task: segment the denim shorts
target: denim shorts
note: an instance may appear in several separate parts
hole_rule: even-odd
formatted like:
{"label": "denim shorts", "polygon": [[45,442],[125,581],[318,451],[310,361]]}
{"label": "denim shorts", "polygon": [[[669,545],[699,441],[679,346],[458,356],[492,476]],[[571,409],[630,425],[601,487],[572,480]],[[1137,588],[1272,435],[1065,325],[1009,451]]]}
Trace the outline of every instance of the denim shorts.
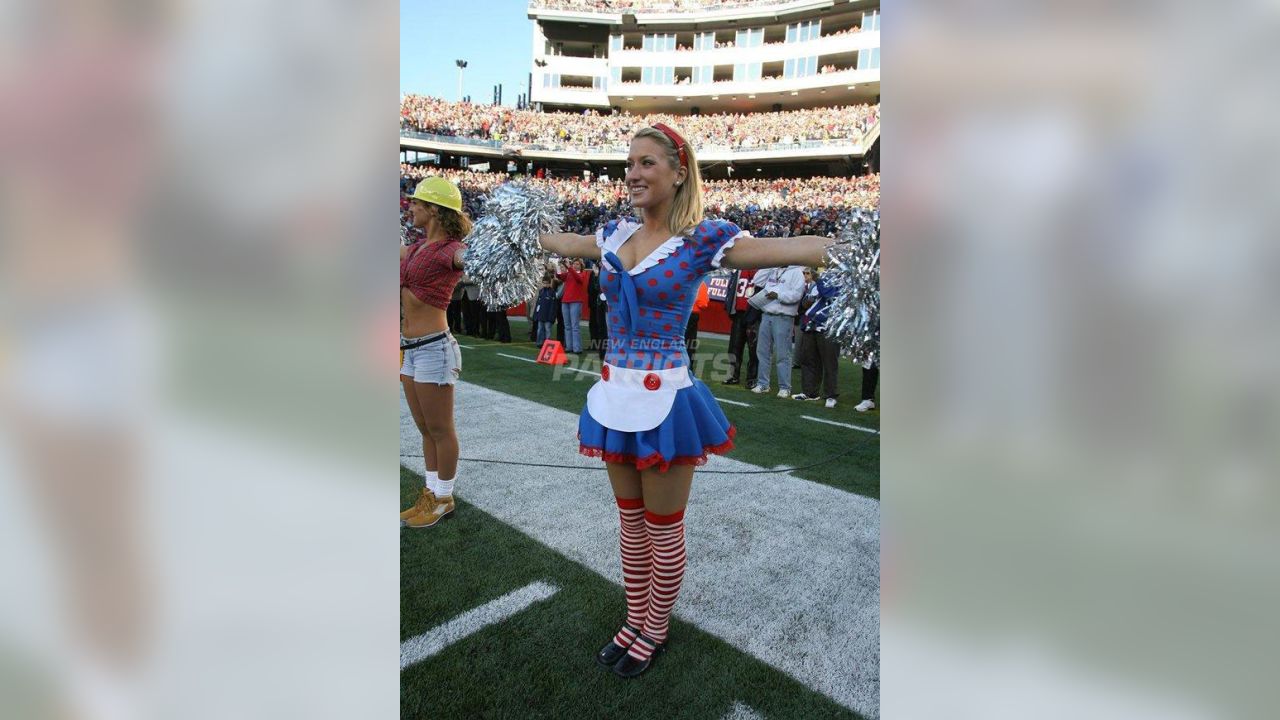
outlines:
{"label": "denim shorts", "polygon": [[[441,385],[453,385],[458,379],[463,365],[459,345],[454,337],[446,332],[444,338],[419,347],[404,350],[404,362],[400,372],[401,376],[411,376],[416,383],[427,383]],[[402,338],[402,344],[408,344],[432,337],[429,335],[415,338]]]}

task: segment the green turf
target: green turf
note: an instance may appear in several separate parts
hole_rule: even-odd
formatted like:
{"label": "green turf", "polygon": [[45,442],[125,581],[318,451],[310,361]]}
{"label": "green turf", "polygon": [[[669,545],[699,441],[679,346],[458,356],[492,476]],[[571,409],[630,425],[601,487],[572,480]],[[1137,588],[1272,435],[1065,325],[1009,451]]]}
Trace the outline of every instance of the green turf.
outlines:
{"label": "green turf", "polygon": [[[401,640],[421,634],[470,609],[539,580],[561,588],[554,596],[456,643],[401,674],[401,717],[407,720],[419,718],[678,718],[719,720],[738,700],[769,718],[858,718],[855,714],[774,669],[678,619],[671,620],[670,648],[644,676],[627,682],[595,666],[594,654],[616,631],[625,611],[623,589],[564,557],[478,509],[459,500],[456,519],[446,520],[433,528],[401,531]],[[423,480],[416,473],[401,469],[401,492],[405,508],[414,501]]]}
{"label": "green turf", "polygon": [[[734,448],[729,457],[766,468],[803,466],[849,451],[832,462],[795,472],[796,476],[872,498],[879,499],[879,435],[804,420],[799,416],[806,415],[878,430],[879,412],[859,413],[853,410],[859,396],[861,369],[845,358],[839,364],[840,405],[829,410],[822,403],[779,399],[773,393],[757,395],[740,385],[723,386],[724,375],[714,371],[716,356],[727,353],[727,340],[702,338],[694,364],[703,368],[699,376],[718,398],[751,404],[751,408],[722,403],[721,407],[738,430]],[[514,342],[506,344],[459,335],[458,342],[473,349],[464,349],[462,380],[578,414],[582,410],[589,387],[597,380],[595,376],[563,371],[557,380],[552,367],[513,360],[498,353],[535,359],[538,350],[527,340],[527,325],[512,323]],[[583,357],[589,364],[576,366],[599,372],[599,362],[596,353],[585,353]],[[798,369],[793,374],[793,391],[800,392]],[[459,413],[458,422],[465,423],[465,413]]]}

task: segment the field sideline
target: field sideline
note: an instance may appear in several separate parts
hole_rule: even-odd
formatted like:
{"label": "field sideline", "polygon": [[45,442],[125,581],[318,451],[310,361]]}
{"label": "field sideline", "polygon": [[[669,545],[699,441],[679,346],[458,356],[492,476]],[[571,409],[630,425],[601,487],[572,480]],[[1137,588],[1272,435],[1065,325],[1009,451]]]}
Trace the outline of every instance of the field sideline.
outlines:
{"label": "field sideline", "polygon": [[[842,390],[854,399],[836,408],[754,394],[710,380],[730,419],[740,427],[739,449],[703,468],[733,473],[698,475],[688,513],[689,570],[673,624],[670,651],[640,681],[623,682],[594,667],[592,655],[616,628],[622,608],[616,513],[600,461],[578,456],[573,431],[592,377],[590,363],[571,373],[523,361],[536,355],[531,343],[502,344],[461,336],[464,368],[456,408],[463,460],[458,475],[459,516],[432,530],[401,531],[402,717],[573,717],[637,716],[642,717],[878,717],[879,591],[878,415],[852,413],[857,388],[842,377]],[[410,503],[422,479],[419,438],[402,401],[402,500]],[[749,471],[805,464],[845,451],[849,453],[826,465],[792,473],[740,474]],[[467,458],[549,463],[561,468],[537,468],[476,462]],[[724,341],[711,337],[701,344],[709,358]]]}

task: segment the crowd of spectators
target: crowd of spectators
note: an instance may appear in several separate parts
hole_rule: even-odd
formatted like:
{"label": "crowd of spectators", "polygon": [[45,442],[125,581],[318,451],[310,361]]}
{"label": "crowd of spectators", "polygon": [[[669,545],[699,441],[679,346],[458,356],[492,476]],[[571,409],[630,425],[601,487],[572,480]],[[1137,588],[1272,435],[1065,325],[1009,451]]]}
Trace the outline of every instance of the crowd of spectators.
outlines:
{"label": "crowd of spectators", "polygon": [[842,30],[831,32],[823,32],[821,37],[835,37],[853,34],[861,32],[861,27],[856,25],[849,28]]}
{"label": "crowd of spectators", "polygon": [[779,112],[677,116],[662,114],[646,115],[548,112],[518,110],[503,106],[452,102],[420,95],[406,95],[401,101],[401,129],[441,135],[471,138],[560,150],[570,150],[594,147],[624,148],[638,129],[661,122],[676,128],[698,149],[717,148],[741,149],[809,140],[860,139],[878,120],[879,106],[866,104]]}
{"label": "crowd of spectators", "polygon": [[[841,212],[854,207],[873,208],[879,205],[879,173],[856,177],[826,177],[704,181],[704,208],[708,216],[727,219],[761,237],[781,237],[805,234],[831,234],[835,232]],[[563,202],[566,231],[590,234],[610,219],[634,213],[626,198],[625,187],[620,179],[606,182],[581,179],[528,177],[522,179],[537,186],[554,190]],[[466,212],[474,219],[483,216],[483,201],[497,186],[511,178],[503,173],[488,173],[402,165],[402,191],[411,192],[416,181],[429,174],[444,176],[460,185]]]}
{"label": "crowd of spectators", "polygon": [[[823,32],[820,38],[839,37],[860,32],[861,28],[857,25],[846,29],[829,32]],[[736,42],[733,38],[722,41],[717,41],[713,44],[715,49],[732,48],[736,47]],[[785,39],[765,42],[763,45],[767,47],[788,44],[792,42]],[[677,44],[676,51],[694,51],[694,48],[683,44]]]}

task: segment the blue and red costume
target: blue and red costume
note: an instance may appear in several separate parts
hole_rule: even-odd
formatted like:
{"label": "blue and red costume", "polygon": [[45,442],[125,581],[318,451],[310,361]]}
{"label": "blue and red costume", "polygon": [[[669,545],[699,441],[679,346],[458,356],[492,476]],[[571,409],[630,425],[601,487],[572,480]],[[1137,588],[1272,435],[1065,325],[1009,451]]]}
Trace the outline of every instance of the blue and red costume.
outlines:
{"label": "blue and red costume", "polygon": [[709,454],[724,454],[732,448],[735,431],[708,388],[691,373],[683,335],[701,282],[710,271],[719,267],[724,254],[744,232],[731,222],[706,220],[697,225],[689,236],[673,236],[627,272],[615,252],[642,226],[633,220],[613,220],[596,234],[602,257],[600,285],[607,298],[609,341],[600,380],[591,388],[579,424],[580,453],[610,462],[633,464],[638,469],[654,467],[663,472],[675,464],[704,465]]}

